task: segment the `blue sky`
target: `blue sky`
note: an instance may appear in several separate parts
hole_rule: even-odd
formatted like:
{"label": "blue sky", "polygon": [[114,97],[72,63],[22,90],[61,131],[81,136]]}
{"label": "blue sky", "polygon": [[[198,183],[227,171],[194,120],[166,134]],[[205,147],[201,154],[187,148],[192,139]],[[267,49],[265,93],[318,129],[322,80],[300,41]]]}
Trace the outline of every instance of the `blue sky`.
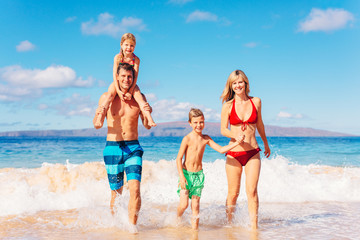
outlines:
{"label": "blue sky", "polygon": [[233,70],[242,69],[250,80],[250,95],[260,97],[263,103],[263,119],[265,124],[287,127],[308,127],[360,135],[360,92],[360,45],[360,2],[356,0],[254,1],[216,1],[184,0],[142,1],[49,1],[5,0],[0,3],[0,131],[90,128],[98,99],[112,81],[112,67],[114,55],[119,52],[121,35],[126,32],[132,32],[137,38],[135,53],[141,60],[138,82],[141,91],[145,93],[154,110],[153,115],[155,122],[186,120],[190,107],[198,107],[203,110],[207,121],[220,122],[221,103],[220,97],[228,76]]}

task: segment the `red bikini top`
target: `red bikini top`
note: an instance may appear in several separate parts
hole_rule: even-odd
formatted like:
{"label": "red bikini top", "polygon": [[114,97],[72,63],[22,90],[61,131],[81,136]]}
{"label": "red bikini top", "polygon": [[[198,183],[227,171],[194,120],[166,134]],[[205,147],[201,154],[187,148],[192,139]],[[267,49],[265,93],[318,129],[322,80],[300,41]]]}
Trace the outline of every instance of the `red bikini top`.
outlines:
{"label": "red bikini top", "polygon": [[243,124],[242,129],[243,130],[245,130],[246,126],[247,125],[251,124],[255,124],[257,121],[257,111],[255,106],[252,100],[250,99],[249,99],[252,105],[252,111],[251,115],[247,121],[242,121],[238,116],[235,109],[235,98],[233,101],[232,109],[229,118],[230,124],[233,125]]}

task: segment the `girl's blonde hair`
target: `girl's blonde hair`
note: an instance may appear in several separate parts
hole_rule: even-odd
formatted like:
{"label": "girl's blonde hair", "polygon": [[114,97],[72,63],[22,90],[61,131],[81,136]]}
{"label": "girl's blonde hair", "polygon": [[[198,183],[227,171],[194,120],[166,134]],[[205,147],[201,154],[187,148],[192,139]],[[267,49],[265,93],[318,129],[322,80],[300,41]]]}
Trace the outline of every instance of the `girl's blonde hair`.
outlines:
{"label": "girl's blonde hair", "polygon": [[[127,40],[132,40],[136,46],[136,39],[134,35],[130,33],[126,33],[122,35],[120,45],[121,45]],[[122,62],[124,58],[123,50],[120,47],[120,51],[119,58],[120,56],[119,62]]]}
{"label": "girl's blonde hair", "polygon": [[234,70],[229,76],[226,83],[225,87],[221,96],[220,97],[221,101],[222,99],[222,103],[229,101],[233,99],[235,94],[232,88],[232,83],[240,78],[245,82],[245,93],[248,98],[249,96],[250,88],[248,79],[244,72],[240,70]]}

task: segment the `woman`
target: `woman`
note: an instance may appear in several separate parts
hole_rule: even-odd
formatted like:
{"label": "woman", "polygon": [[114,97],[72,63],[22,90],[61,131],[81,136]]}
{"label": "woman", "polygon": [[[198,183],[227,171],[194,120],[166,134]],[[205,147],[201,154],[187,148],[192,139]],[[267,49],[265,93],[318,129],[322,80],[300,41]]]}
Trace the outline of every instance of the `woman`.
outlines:
{"label": "woman", "polygon": [[[237,200],[240,190],[240,185],[243,169],[245,170],[246,180],[246,191],[248,202],[248,207],[252,228],[257,230],[258,214],[258,208],[259,204],[258,197],[257,188],[261,165],[259,149],[255,136],[256,128],[264,144],[265,149],[264,153],[266,157],[270,157],[270,149],[267,140],[261,114],[261,101],[258,97],[249,97],[250,88],[248,79],[244,72],[240,70],[236,70],[231,73],[228,79],[221,97],[223,104],[221,116],[221,131],[222,135],[231,138],[230,143],[235,142],[235,138],[242,134],[245,136],[244,142],[227,153],[226,170],[228,185],[228,193],[226,201],[226,212],[229,223],[231,223]],[[228,127],[230,122],[230,130]]]}

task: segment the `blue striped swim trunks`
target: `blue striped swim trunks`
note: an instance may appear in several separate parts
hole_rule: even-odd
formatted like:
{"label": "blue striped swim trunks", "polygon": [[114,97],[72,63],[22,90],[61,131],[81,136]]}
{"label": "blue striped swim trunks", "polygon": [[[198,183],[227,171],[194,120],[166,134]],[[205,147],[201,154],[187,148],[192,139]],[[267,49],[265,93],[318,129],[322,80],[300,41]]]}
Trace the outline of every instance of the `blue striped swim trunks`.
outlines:
{"label": "blue striped swim trunks", "polygon": [[107,141],[106,146],[103,152],[104,160],[110,186],[111,190],[115,190],[119,189],[123,186],[124,182],[124,170],[126,174],[127,180],[136,180],[141,181],[142,163],[142,156],[144,152],[137,139],[130,141]]}

